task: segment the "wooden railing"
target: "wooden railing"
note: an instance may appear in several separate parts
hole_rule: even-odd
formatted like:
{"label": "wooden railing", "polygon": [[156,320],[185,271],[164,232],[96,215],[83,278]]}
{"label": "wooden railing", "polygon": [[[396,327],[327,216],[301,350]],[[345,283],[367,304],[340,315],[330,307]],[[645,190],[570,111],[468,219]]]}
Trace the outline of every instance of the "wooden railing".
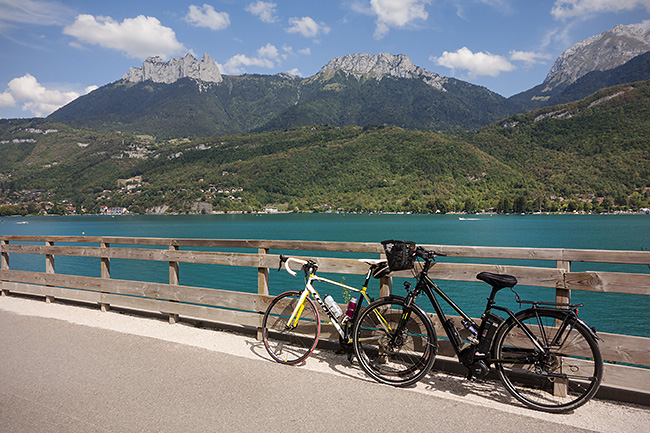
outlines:
{"label": "wooden railing", "polygon": [[[279,255],[270,252],[300,251],[294,257],[315,258],[319,266],[319,272],[346,274],[365,274],[367,266],[352,258],[322,257],[322,251],[328,256],[357,254],[357,258],[380,257],[383,251],[379,243],[250,240],[233,240],[63,236],[0,236],[0,289],[4,296],[14,293],[42,296],[48,303],[55,299],[98,304],[104,312],[111,306],[139,311],[164,313],[173,324],[182,317],[259,330],[262,315],[272,298],[269,294],[270,280],[269,269],[278,268]],[[475,281],[476,273],[483,271],[514,274],[521,285],[555,289],[558,302],[567,302],[573,290],[650,295],[650,274],[591,271],[572,272],[572,262],[587,262],[650,265],[650,252],[589,250],[422,245],[454,257],[508,261],[529,260],[554,262],[555,267],[538,267],[526,265],[514,265],[438,262],[430,272],[431,278],[440,280]],[[650,338],[616,334],[600,333],[603,358],[607,361],[603,389],[609,397],[647,402],[650,394]],[[257,289],[232,287],[228,290],[181,285],[179,263],[237,266],[257,268]],[[167,262],[169,266],[169,283],[158,283],[116,279],[111,277],[111,261],[115,259]],[[55,273],[55,256],[97,257],[99,277]],[[15,254],[43,255],[45,259],[45,273],[10,269],[11,257]],[[384,278],[381,282],[381,294],[389,294],[392,278]],[[442,356],[453,354],[443,340],[440,351]],[[445,335],[434,314],[433,317],[439,335]],[[393,275],[397,277],[412,277],[408,270]],[[335,337],[325,329],[324,337]]]}

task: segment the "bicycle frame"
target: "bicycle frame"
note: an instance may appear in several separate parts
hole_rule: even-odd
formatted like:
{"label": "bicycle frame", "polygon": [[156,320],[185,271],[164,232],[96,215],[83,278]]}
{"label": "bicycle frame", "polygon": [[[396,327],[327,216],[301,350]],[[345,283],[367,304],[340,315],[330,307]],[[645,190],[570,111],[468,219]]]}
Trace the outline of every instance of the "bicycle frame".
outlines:
{"label": "bicycle frame", "polygon": [[358,293],[361,295],[357,303],[352,317],[349,321],[353,323],[357,316],[362,304],[362,299],[369,303],[373,301],[367,294],[367,289],[372,273],[372,267],[370,267],[366,275],[362,289],[358,289],[351,286],[318,276],[315,273],[317,266],[314,262],[310,261],[305,262],[294,258],[288,258],[288,261],[293,261],[299,263],[303,263],[303,268],[306,278],[305,288],[301,291],[301,295],[297,304],[288,321],[288,324],[296,323],[300,317],[305,305],[305,301],[308,296],[312,296],[331,320],[331,322],[341,337],[349,342],[349,337],[340,324],[337,319],[313,285],[314,282],[321,282]]}
{"label": "bicycle frame", "polygon": [[[448,319],[443,310],[435,294],[439,296],[463,318],[467,323],[466,327],[473,327],[478,333],[478,339],[477,344],[481,342],[481,333],[483,322],[480,326],[470,317],[445,293],[440,288],[436,283],[429,278],[428,271],[433,262],[430,258],[424,261],[424,267],[420,274],[415,290],[409,292],[407,299],[407,305],[414,301],[423,291],[426,294],[433,307],[454,350],[459,359],[461,358],[461,347],[463,343],[457,330],[453,322]],[[499,289],[493,288],[487,302],[482,318],[486,318],[490,314],[492,309],[504,312],[517,323],[520,328],[540,352],[544,353],[548,350],[542,346],[529,328],[523,323],[516,318],[516,313],[507,308],[496,305],[494,299]],[[489,358],[489,348],[492,346],[489,340],[488,351],[480,358],[488,362],[499,362],[499,360]],[[571,310],[566,310],[568,316],[573,315],[575,319],[579,320]],[[532,309],[540,309],[535,302]]]}

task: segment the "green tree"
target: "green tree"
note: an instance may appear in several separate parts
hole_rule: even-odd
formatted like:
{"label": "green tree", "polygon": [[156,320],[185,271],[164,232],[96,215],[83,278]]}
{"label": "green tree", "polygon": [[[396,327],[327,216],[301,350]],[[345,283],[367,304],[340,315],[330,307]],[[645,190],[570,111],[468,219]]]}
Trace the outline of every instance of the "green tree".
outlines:
{"label": "green tree", "polygon": [[476,211],[476,204],[474,200],[470,197],[469,197],[465,199],[464,207],[464,211],[469,214],[470,213],[475,213]]}
{"label": "green tree", "polygon": [[515,200],[514,205],[514,212],[517,213],[524,213],[527,209],[527,200],[525,196],[521,195]]}
{"label": "green tree", "polygon": [[614,200],[610,197],[605,197],[603,200],[602,205],[603,209],[608,212],[612,212],[611,211],[614,205]]}

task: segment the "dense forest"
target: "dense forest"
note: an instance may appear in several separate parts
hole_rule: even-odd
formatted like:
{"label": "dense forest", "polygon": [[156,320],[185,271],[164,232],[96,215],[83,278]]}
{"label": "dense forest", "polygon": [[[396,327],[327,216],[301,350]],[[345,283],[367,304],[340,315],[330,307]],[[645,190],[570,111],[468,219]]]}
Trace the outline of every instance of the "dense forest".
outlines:
{"label": "dense forest", "polygon": [[412,130],[382,125],[353,126],[315,125],[276,131],[197,138],[164,138],[121,131],[101,132],[88,128],[77,128],[43,119],[0,120],[0,211],[2,215],[36,213],[97,213],[108,208],[125,209],[132,213],[161,212],[184,213],[258,211],[270,208],[289,211],[400,212],[428,213],[465,212],[590,212],[635,211],[650,207],[650,138],[646,132],[650,115],[650,81],[611,87],[579,101],[511,116],[474,132],[444,132]]}

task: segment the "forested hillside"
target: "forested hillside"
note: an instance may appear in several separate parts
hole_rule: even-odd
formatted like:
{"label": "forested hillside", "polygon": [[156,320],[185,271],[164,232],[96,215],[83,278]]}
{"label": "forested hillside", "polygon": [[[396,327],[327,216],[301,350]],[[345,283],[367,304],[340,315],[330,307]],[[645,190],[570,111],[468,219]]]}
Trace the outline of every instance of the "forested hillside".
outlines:
{"label": "forested hillside", "polygon": [[636,209],[648,206],[650,179],[650,137],[647,133],[650,104],[650,81],[613,87],[574,103],[556,106],[506,118],[476,132],[448,132],[414,131],[388,126],[353,126],[315,125],[280,131],[201,138],[164,140],[151,136],[119,132],[102,133],[87,129],[77,129],[43,120],[0,121],[0,164],[3,212],[98,212],[102,206],[127,208],[131,212],[177,212],[258,211],[267,206],[300,211],[376,211],[435,212],[493,210],[503,212]]}

